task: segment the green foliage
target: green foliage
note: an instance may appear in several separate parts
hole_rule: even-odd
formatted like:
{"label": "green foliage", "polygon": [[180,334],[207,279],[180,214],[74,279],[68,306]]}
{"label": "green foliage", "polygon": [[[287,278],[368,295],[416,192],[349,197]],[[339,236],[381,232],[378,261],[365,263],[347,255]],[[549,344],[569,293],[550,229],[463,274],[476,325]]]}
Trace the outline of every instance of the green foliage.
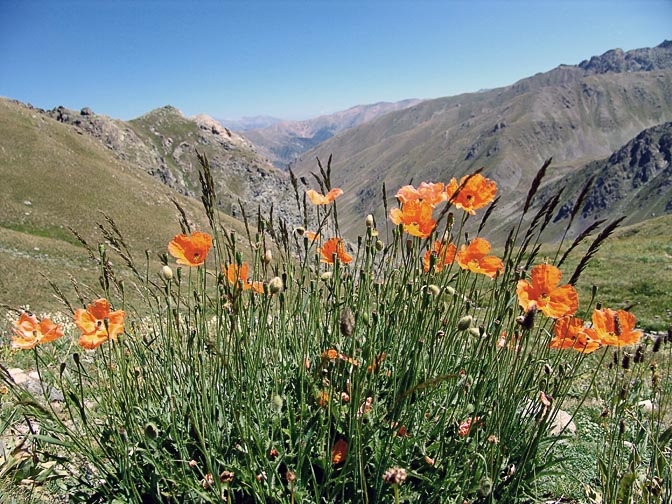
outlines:
{"label": "green foliage", "polygon": [[[538,242],[553,206],[543,207],[527,229],[513,228],[502,258],[506,270],[493,279],[451,263],[438,272],[432,267],[440,257],[432,256],[426,272],[421,259],[433,244],[392,229],[383,244],[381,233],[371,221],[352,251],[352,263],[323,256],[306,234],[259,214],[255,230],[247,222],[244,237],[223,226],[215,209],[212,180],[203,157],[203,200],[215,240],[207,262],[199,267],[176,267],[159,275],[154,262],[135,263],[113,221],[103,226],[108,245],[88,249],[95,258],[101,286],[90,290],[90,296],[105,297],[126,313],[125,335],[88,352],[58,341],[52,346],[38,345],[33,352],[45,394],[31,393],[15,383],[3,367],[0,374],[6,390],[0,412],[7,426],[38,421],[41,429],[30,434],[31,451],[42,465],[52,463],[61,472],[44,474],[44,465],[19,467],[7,458],[3,467],[35,486],[55,473],[73,502],[334,502],[514,503],[541,499],[544,489],[540,477],[561,471],[560,437],[548,432],[561,406],[578,409],[590,399],[608,410],[599,453],[600,472],[590,485],[614,502],[629,502],[646,494],[649,503],[670,500],[669,432],[666,428],[664,392],[670,388],[669,347],[656,354],[658,377],[644,384],[645,369],[639,361],[636,373],[612,365],[609,383],[598,381],[599,371],[612,352],[604,348],[595,355],[549,348],[553,322],[534,310],[520,311],[515,285],[537,261]],[[306,225],[326,238],[340,235],[336,205],[305,207]],[[467,214],[457,225],[444,214],[437,230],[461,246]],[[657,417],[643,418],[635,409],[646,393],[657,407]],[[317,177],[323,191],[331,188],[329,164]],[[127,264],[131,280],[116,274],[110,259]],[[47,401],[50,386],[63,393],[63,401]],[[130,300],[127,284],[132,284],[142,301]],[[264,281],[263,293],[255,291],[250,281]],[[630,458],[623,456],[627,442],[635,447]],[[276,261],[269,261],[266,251],[275,247]],[[249,280],[240,272],[249,263]],[[88,301],[79,290],[79,305]]]}

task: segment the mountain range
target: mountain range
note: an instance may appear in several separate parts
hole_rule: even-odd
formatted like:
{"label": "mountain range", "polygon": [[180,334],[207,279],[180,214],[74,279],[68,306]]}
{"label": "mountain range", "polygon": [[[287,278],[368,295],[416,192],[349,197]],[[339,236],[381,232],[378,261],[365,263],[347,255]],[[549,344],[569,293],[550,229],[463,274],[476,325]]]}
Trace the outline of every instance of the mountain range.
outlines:
{"label": "mountain range", "polygon": [[557,185],[589,162],[606,158],[645,129],[672,120],[672,43],[667,41],[656,47],[625,52],[617,49],[574,65],[561,65],[553,70],[524,79],[506,87],[425,101],[406,109],[390,113],[341,133],[303,154],[292,167],[299,176],[316,170],[316,158],[324,160],[333,154],[334,185],[344,188],[340,214],[346,231],[354,229],[368,213],[373,213],[379,220],[384,218],[380,205],[381,187],[385,181],[391,205],[396,189],[410,182],[446,181],[484,167],[484,174],[499,183],[501,197],[496,222],[501,228],[515,216],[535,174],[546,158],[553,157],[553,163],[546,181]]}
{"label": "mountain range", "polygon": [[[575,235],[596,220],[624,215],[632,224],[672,211],[672,41],[656,47],[631,51],[614,50],[573,65],[564,65],[504,87],[431,100],[354,107],[332,116],[239,133],[205,115],[188,118],[172,106],[161,107],[129,122],[94,113],[90,108],[44,110],[0,97],[0,293],[0,304],[49,303],[39,282],[25,281],[45,273],[62,289],[71,289],[69,273],[76,270],[90,285],[96,285],[98,273],[87,260],[88,255],[68,228],[76,229],[85,240],[96,244],[101,238],[98,222],[114,219],[135,251],[150,250],[154,263],[170,238],[179,231],[177,202],[195,228],[208,228],[198,201],[200,195],[197,152],[208,155],[224,226],[242,235],[247,231],[240,219],[244,211],[254,224],[258,210],[287,222],[291,226],[302,224],[289,175],[269,161],[269,152],[275,148],[291,166],[301,189],[316,188],[309,174],[317,170],[316,157],[325,162],[332,153],[332,185],[343,188],[346,194],[337,200],[340,227],[346,237],[355,240],[368,213],[385,222],[381,202],[383,182],[389,205],[395,205],[394,194],[400,186],[425,180],[445,182],[483,167],[483,173],[497,182],[502,198],[491,218],[493,242],[505,235],[517,215],[531,182],[545,158],[554,159],[533,203],[537,207],[561,188],[565,191],[553,221],[556,229],[548,238],[557,238],[572,210],[573,201],[588,179],[593,181],[571,230]],[[275,127],[275,144],[258,141]],[[314,142],[311,150],[299,151]]]}
{"label": "mountain range", "polygon": [[420,99],[408,99],[403,101],[393,102],[380,102],[368,105],[359,105],[340,112],[302,121],[283,121],[261,128],[244,130],[243,135],[251,141],[257,148],[260,154],[266,157],[277,167],[285,170],[294,163],[298,156],[332,137],[340,132],[368,122],[393,111],[402,110],[419,103]]}

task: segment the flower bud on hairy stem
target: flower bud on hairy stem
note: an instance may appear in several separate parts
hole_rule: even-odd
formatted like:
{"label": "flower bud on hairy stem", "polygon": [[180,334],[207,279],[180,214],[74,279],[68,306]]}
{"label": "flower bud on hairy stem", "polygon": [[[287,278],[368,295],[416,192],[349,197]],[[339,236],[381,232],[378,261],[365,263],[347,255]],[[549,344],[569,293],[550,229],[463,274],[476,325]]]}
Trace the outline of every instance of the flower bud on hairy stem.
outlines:
{"label": "flower bud on hairy stem", "polygon": [[367,229],[368,228],[373,228],[374,224],[374,218],[372,214],[368,214],[365,221]]}
{"label": "flower bud on hairy stem", "polygon": [[269,264],[271,263],[273,258],[272,253],[273,252],[269,249],[268,248],[265,252],[263,260],[264,264],[268,265]]}
{"label": "flower bud on hairy stem", "polygon": [[384,244],[381,240],[377,240],[375,243],[375,247],[377,251],[382,251],[384,248]]}
{"label": "flower bud on hairy stem", "polygon": [[457,330],[460,331],[465,331],[471,327],[472,326],[474,322],[474,318],[470,315],[466,315],[457,321]]}
{"label": "flower bud on hairy stem", "polygon": [[164,265],[162,268],[160,273],[162,278],[166,281],[171,281],[173,278],[173,271],[168,265]]}
{"label": "flower bud on hairy stem", "polygon": [[269,291],[272,294],[276,294],[280,292],[283,288],[283,283],[281,278],[277,276],[270,280],[268,285]]}

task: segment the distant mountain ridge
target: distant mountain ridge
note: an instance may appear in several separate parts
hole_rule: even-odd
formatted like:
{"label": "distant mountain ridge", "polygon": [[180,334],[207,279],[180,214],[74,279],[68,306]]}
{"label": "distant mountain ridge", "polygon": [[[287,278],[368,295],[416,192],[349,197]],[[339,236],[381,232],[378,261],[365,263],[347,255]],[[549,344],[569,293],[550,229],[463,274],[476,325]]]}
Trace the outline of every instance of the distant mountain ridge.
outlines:
{"label": "distant mountain ridge", "polygon": [[281,121],[264,128],[244,130],[243,134],[256,146],[260,154],[266,157],[278,168],[285,169],[294,162],[299,155],[325,141],[341,131],[363,124],[385,114],[410,107],[420,102],[420,99],[409,99],[396,102],[380,102],[372,104],[355,106],[346,110],[301,121]]}
{"label": "distant mountain ridge", "polygon": [[342,187],[346,193],[339,201],[343,229],[352,229],[369,213],[374,213],[379,220],[386,218],[379,207],[382,182],[387,183],[389,203],[394,204],[395,189],[412,181],[446,181],[484,167],[484,174],[498,182],[502,198],[491,222],[504,233],[500,225],[514,217],[534,175],[545,159],[552,157],[554,161],[548,178],[558,180],[589,162],[607,157],[645,129],[672,120],[672,43],[665,41],[657,47],[630,51],[613,50],[573,66],[563,65],[498,89],[424,101],[409,108],[387,114],[352,129],[343,131],[300,157],[293,168],[297,175],[304,175],[316,169],[315,158],[325,159],[333,153],[332,176],[334,185]]}
{"label": "distant mountain ridge", "polygon": [[282,121],[282,119],[270,116],[261,115],[263,116],[242,117],[234,120],[228,119],[217,119],[221,124],[223,126],[232,130],[243,132],[252,129],[266,128],[267,127]]}

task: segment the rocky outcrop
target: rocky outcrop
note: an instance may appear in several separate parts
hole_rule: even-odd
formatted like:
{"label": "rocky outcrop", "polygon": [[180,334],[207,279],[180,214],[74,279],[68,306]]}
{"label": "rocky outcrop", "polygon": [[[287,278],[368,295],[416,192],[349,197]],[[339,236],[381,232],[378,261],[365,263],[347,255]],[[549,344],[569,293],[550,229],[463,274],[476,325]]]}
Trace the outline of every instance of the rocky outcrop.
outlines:
{"label": "rocky outcrop", "polygon": [[240,217],[241,211],[239,201],[243,204],[246,214],[252,216],[256,215],[257,208],[268,210],[273,206],[274,214],[292,223],[299,223],[298,212],[293,204],[294,198],[287,197],[291,188],[288,177],[258,156],[250,141],[222,125],[211,117],[202,114],[192,118],[186,118],[176,107],[166,106],[127,122],[96,114],[87,106],[78,112],[61,106],[45,113],[54,119],[78,129],[80,133],[90,136],[112,151],[118,158],[138,167],[180,193],[195,198],[200,194],[197,152],[205,154],[208,158],[216,186],[220,208],[234,217]]}

